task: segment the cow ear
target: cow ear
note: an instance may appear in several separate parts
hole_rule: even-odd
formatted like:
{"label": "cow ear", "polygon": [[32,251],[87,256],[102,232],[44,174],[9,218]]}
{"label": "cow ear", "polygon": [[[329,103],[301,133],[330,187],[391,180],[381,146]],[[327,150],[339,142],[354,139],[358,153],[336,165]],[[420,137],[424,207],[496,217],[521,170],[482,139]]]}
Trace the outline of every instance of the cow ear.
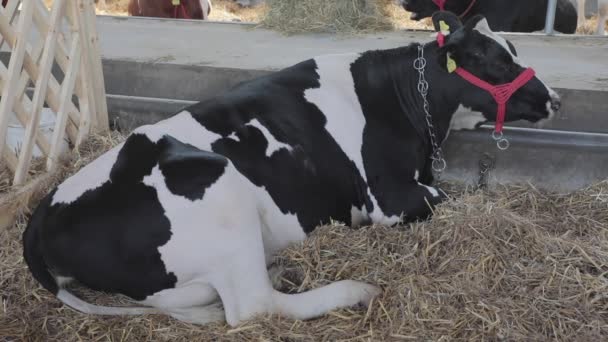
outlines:
{"label": "cow ear", "polygon": [[433,24],[436,32],[442,32],[446,36],[457,31],[463,26],[461,22],[457,16],[451,12],[443,11],[438,11],[433,14],[432,19]]}
{"label": "cow ear", "polygon": [[158,142],[160,154],[158,160],[158,165],[164,177],[165,184],[172,194],[185,197],[192,201],[199,200],[203,198],[206,189],[216,182],[223,174],[228,164],[227,159],[217,154],[201,150],[189,144],[184,143],[169,135],[166,135]]}
{"label": "cow ear", "polygon": [[460,29],[453,33],[452,33],[445,37],[445,42],[443,47],[439,48],[438,53],[439,65],[445,70],[450,73],[454,72],[458,68],[458,63],[455,57],[458,55],[458,50],[461,43],[465,38],[466,35],[463,29]]}

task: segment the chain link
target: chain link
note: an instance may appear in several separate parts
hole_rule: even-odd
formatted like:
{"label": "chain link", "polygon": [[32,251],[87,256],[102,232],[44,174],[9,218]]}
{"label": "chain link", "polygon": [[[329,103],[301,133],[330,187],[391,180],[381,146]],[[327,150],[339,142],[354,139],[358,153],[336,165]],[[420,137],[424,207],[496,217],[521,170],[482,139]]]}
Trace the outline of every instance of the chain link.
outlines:
{"label": "chain link", "polygon": [[447,164],[443,156],[443,152],[437,140],[438,140],[432,120],[432,117],[430,113],[430,106],[427,99],[429,89],[429,85],[425,78],[425,69],[427,62],[424,56],[424,49],[422,45],[418,45],[418,56],[414,61],[413,65],[414,69],[418,71],[419,76],[418,80],[417,89],[423,100],[423,108],[428,131],[433,151],[431,157],[433,170],[439,174],[445,170]]}
{"label": "chain link", "polygon": [[489,173],[494,169],[495,165],[495,157],[487,153],[484,153],[482,157],[480,158],[479,163],[479,177],[477,187],[480,189],[486,188],[488,186],[489,178]]}

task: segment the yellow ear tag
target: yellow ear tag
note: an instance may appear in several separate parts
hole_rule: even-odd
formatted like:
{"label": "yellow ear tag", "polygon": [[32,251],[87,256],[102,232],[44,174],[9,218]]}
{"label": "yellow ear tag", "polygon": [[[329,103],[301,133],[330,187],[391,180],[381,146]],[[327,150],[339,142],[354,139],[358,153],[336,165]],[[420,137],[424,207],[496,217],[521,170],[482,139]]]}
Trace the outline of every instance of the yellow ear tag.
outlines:
{"label": "yellow ear tag", "polygon": [[446,56],[447,64],[447,69],[449,73],[451,73],[455,71],[457,67],[455,60],[450,57],[449,54]]}
{"label": "yellow ear tag", "polygon": [[172,0],[172,4],[175,6],[181,5],[180,4],[180,0]]}
{"label": "yellow ear tag", "polygon": [[450,29],[449,25],[442,20],[439,22],[440,32],[443,33],[445,35],[450,34]]}

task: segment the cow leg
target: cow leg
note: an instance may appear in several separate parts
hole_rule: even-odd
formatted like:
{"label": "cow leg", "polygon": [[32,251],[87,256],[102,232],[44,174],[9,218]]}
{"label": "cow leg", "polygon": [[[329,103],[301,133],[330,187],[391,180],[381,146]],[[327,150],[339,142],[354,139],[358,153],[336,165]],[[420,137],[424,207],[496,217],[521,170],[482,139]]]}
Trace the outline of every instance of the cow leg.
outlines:
{"label": "cow leg", "polygon": [[425,220],[431,215],[435,207],[448,197],[445,192],[437,187],[429,186],[419,182],[412,183],[411,187],[406,191],[407,195],[407,203],[403,210],[405,214],[405,218],[409,222],[417,220]]}
{"label": "cow leg", "polygon": [[578,19],[577,24],[577,28],[579,28],[583,26],[586,20],[585,13],[585,0],[577,0],[578,9],[577,10]]}
{"label": "cow leg", "polygon": [[[225,260],[223,271],[213,275],[210,281],[219,294],[224,307],[226,320],[232,327],[241,322],[252,318],[257,314],[273,313],[281,314],[290,318],[303,320],[317,317],[335,309],[352,306],[359,304],[367,304],[381,291],[376,287],[365,283],[349,280],[336,282],[326,286],[299,294],[285,294],[273,289],[267,268],[261,236],[247,236],[246,240],[241,234],[242,245],[234,246],[237,253],[232,253],[230,260]],[[254,223],[248,221],[248,226]]]}
{"label": "cow leg", "polygon": [[174,308],[164,311],[169,315],[177,320],[189,323],[202,325],[215,322],[220,322],[224,320],[225,312],[220,302],[205,306],[178,308]]}
{"label": "cow leg", "polygon": [[208,283],[192,281],[192,283],[183,285],[177,288],[164,290],[145,299],[141,303],[146,305],[155,307],[174,318],[185,322],[197,324],[204,324],[224,320],[224,311],[219,302],[219,297],[217,293]]}

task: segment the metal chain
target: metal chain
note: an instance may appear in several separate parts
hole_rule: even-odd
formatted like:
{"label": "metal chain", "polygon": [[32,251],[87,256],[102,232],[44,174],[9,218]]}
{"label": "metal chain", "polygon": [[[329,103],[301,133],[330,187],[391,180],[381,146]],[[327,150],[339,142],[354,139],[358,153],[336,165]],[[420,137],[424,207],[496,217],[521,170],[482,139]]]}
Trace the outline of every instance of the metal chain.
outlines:
{"label": "metal chain", "polygon": [[494,156],[493,156],[488,153],[484,153],[482,157],[479,161],[479,177],[477,185],[478,189],[483,189],[488,186],[489,178],[489,173],[494,169],[495,165],[495,160]]}
{"label": "metal chain", "polygon": [[413,65],[414,69],[418,71],[419,76],[418,80],[417,89],[423,100],[423,107],[429,135],[431,143],[433,149],[431,157],[432,163],[432,169],[439,174],[445,170],[447,164],[443,156],[443,152],[437,141],[437,136],[435,133],[435,128],[432,122],[432,117],[430,113],[430,107],[427,98],[429,87],[429,85],[425,78],[425,69],[427,62],[424,56],[424,49],[422,45],[418,45],[418,56],[414,61]]}

